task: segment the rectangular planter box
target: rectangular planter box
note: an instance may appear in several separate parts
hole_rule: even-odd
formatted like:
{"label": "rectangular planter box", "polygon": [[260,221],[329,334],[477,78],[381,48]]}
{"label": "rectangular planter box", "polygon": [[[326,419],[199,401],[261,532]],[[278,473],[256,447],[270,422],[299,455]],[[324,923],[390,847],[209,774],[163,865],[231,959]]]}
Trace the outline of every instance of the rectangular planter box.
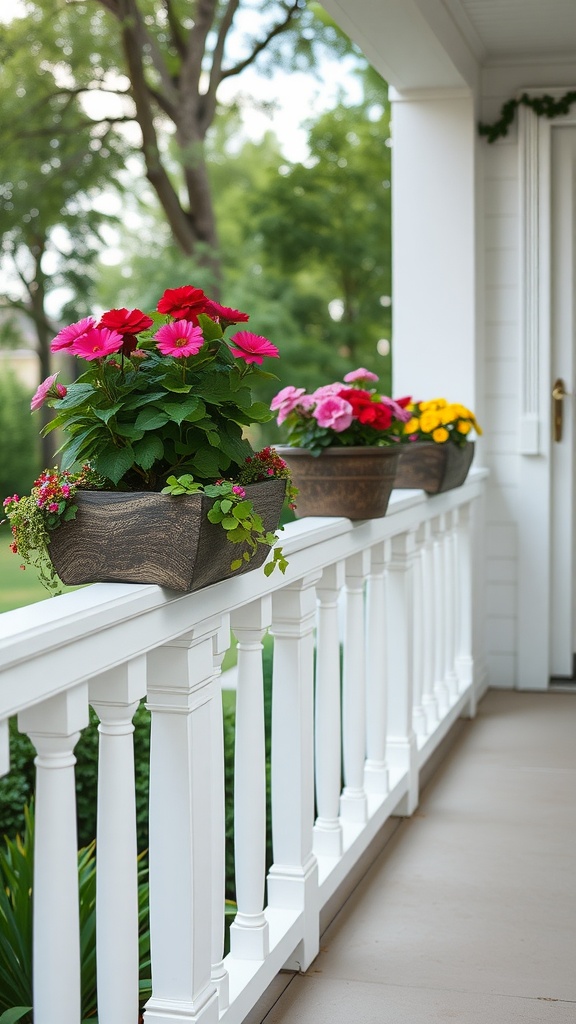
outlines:
{"label": "rectangular planter box", "polygon": [[474,455],[474,442],[467,442],[464,446],[459,447],[449,442],[441,444],[424,441],[413,441],[401,445],[399,459],[394,487],[402,489],[421,489],[430,494],[436,494],[459,486],[466,480]]}

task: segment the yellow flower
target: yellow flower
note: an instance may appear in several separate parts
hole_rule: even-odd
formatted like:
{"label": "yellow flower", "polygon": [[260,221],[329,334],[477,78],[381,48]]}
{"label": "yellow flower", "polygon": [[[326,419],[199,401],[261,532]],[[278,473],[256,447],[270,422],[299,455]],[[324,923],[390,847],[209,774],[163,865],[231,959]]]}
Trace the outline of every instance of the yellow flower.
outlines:
{"label": "yellow flower", "polygon": [[452,422],[457,418],[458,414],[455,410],[455,407],[450,405],[445,407],[441,412],[440,416],[441,424],[446,425]]}
{"label": "yellow flower", "polygon": [[456,428],[459,433],[465,435],[469,433],[472,428],[472,424],[464,420],[459,420],[456,425]]}
{"label": "yellow flower", "polygon": [[426,411],[421,415],[420,422],[420,428],[425,433],[430,433],[438,427],[440,426],[440,419],[437,413],[433,411]]}
{"label": "yellow flower", "polygon": [[418,418],[413,417],[404,425],[404,433],[411,434],[417,432],[420,428],[420,422]]}
{"label": "yellow flower", "polygon": [[440,409],[444,408],[447,404],[447,400],[444,398],[436,398],[431,401],[433,402],[436,409]]}
{"label": "yellow flower", "polygon": [[434,441],[438,443],[442,443],[448,440],[449,436],[449,432],[443,427],[439,427],[432,432],[432,437]]}
{"label": "yellow flower", "polygon": [[419,409],[420,413],[432,411],[436,411],[438,407],[435,401],[424,401],[419,404]]}

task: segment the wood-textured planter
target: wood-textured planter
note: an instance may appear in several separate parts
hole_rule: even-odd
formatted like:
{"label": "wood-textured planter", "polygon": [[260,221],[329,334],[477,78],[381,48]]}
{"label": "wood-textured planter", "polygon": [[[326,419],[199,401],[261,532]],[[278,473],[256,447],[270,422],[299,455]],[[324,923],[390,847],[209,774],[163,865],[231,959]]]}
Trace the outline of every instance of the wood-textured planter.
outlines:
{"label": "wood-textured planter", "polygon": [[441,444],[424,441],[413,441],[401,445],[400,454],[394,487],[404,489],[422,489],[429,494],[437,494],[457,487],[464,483],[469,471],[474,455],[474,442],[470,441],[461,447],[449,442]]}
{"label": "wood-textured planter", "polygon": [[288,465],[293,481],[299,492],[296,502],[296,515],[300,518],[311,516],[340,516],[355,520],[383,517],[386,512],[395,477],[398,455],[398,446],[382,447],[328,447],[318,456],[313,456],[308,449],[285,446],[281,446],[276,449]]}
{"label": "wood-textured planter", "polygon": [[[230,568],[231,562],[240,556],[247,546],[230,544],[220,526],[208,522],[207,513],[215,500],[203,494],[174,496],[151,492],[112,492],[87,490],[77,492],[75,499],[78,509],[76,519],[63,524],[51,534],[49,555],[60,578],[67,586],[98,582],[114,582],[156,584],[180,591],[192,591],[260,567],[267,557],[270,548],[261,544],[251,560],[234,572]],[[245,493],[263,519],[265,530],[273,532],[278,526],[286,488],[285,479],[275,479],[247,485]]]}

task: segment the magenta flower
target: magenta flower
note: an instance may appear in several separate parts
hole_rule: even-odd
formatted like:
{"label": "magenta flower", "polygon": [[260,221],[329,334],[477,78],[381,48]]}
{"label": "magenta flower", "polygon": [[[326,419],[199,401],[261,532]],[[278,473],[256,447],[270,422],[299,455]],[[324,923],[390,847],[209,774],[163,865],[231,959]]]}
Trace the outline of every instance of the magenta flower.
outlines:
{"label": "magenta flower", "polygon": [[351,405],[343,399],[336,396],[328,396],[319,402],[313,412],[314,417],[320,426],[332,429],[336,432],[341,432],[347,429],[351,424],[353,420],[353,410]]}
{"label": "magenta flower", "polygon": [[41,407],[48,398],[63,398],[67,392],[66,386],[56,383],[57,373],[55,373],[44,380],[37,389],[31,401],[31,410],[35,410]]}
{"label": "magenta flower", "polygon": [[233,308],[223,306],[212,300],[207,301],[205,311],[211,318],[218,320],[224,327],[229,325],[249,321],[249,315]]}
{"label": "magenta flower", "polygon": [[349,383],[360,383],[377,382],[379,379],[378,375],[364,368],[358,368],[357,370],[351,371],[344,376],[344,382]]}
{"label": "magenta flower", "polygon": [[63,328],[53,340],[50,347],[53,352],[68,348],[69,350],[76,340],[97,324],[93,317],[87,317],[67,327]]}
{"label": "magenta flower", "polygon": [[271,410],[278,412],[277,421],[280,426],[286,418],[297,406],[301,404],[301,399],[305,394],[305,389],[291,386],[287,386],[280,391],[272,400],[270,404]]}
{"label": "magenta flower", "polygon": [[412,417],[412,413],[391,398],[384,396],[380,396],[381,403],[389,408],[397,419],[403,422],[408,422]]}
{"label": "magenta flower", "polygon": [[245,498],[246,493],[243,487],[239,485],[234,485],[232,488],[232,493],[241,498]]}
{"label": "magenta flower", "polygon": [[204,340],[201,328],[186,320],[177,320],[160,328],[154,336],[159,350],[163,355],[172,356],[179,358],[197,354],[204,344]]}
{"label": "magenta flower", "polygon": [[70,347],[70,352],[89,361],[102,358],[120,350],[124,341],[123,334],[104,328],[92,327],[76,339]]}
{"label": "magenta flower", "polygon": [[237,346],[231,349],[232,354],[237,357],[242,358],[247,364],[254,363],[261,365],[264,357],[279,357],[279,352],[278,348],[265,338],[246,331],[239,331],[229,340]]}

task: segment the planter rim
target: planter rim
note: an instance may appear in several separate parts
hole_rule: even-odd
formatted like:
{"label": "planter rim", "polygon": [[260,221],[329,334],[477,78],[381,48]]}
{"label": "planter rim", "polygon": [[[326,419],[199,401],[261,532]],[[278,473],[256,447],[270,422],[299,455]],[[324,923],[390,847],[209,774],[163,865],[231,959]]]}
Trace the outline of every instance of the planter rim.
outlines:
{"label": "planter rim", "polygon": [[401,449],[400,444],[394,443],[394,444],[383,446],[331,446],[323,449],[318,455],[314,455],[308,448],[285,445],[275,445],[276,451],[282,455],[296,454],[316,459],[322,456],[335,457],[350,455],[357,457],[365,457],[377,455],[389,456],[398,454]]}

